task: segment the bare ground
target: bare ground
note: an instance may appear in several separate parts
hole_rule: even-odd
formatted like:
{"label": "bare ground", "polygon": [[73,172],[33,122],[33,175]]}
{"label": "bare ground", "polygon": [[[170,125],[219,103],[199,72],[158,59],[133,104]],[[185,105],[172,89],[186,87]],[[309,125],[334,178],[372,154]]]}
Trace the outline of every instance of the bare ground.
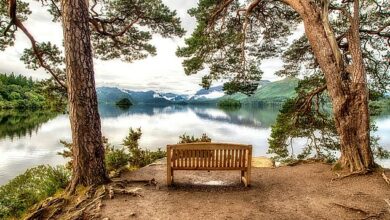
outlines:
{"label": "bare ground", "polygon": [[156,164],[123,174],[119,179],[127,181],[155,179],[159,183],[158,187],[131,182],[126,186],[130,189],[140,188],[138,192],[141,196],[117,195],[112,199],[104,199],[101,206],[100,213],[101,218],[116,219],[390,219],[390,187],[383,179],[380,172],[376,172],[362,176],[352,176],[342,179],[331,181],[338,176],[332,171],[330,165],[319,163],[309,163],[290,167],[290,166],[275,168],[252,168],[252,183],[251,187],[246,188],[239,184],[239,171],[179,171],[175,172],[175,186],[169,188],[165,185],[166,177],[166,166],[162,164]]}

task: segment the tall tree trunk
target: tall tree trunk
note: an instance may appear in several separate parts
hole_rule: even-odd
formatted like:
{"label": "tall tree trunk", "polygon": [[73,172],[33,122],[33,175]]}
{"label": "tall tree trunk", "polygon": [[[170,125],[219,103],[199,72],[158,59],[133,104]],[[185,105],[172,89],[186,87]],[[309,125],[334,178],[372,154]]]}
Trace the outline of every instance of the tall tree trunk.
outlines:
{"label": "tall tree trunk", "polygon": [[[370,133],[368,103],[368,90],[366,80],[366,76],[361,51],[359,34],[358,30],[359,20],[358,16],[353,20],[348,36],[349,49],[352,59],[352,65],[343,67],[337,59],[334,49],[334,43],[327,33],[329,30],[323,22],[320,9],[315,3],[305,0],[298,1],[292,0],[286,0],[284,1],[296,10],[300,15],[304,22],[305,32],[320,67],[324,74],[327,84],[327,88],[332,101],[334,117],[337,130],[340,138],[341,154],[340,161],[343,166],[348,167],[351,171],[364,171],[373,168],[375,164],[370,146]],[[355,7],[355,12],[358,14],[358,7]]]}
{"label": "tall tree trunk", "polygon": [[73,169],[72,181],[70,187],[71,194],[77,185],[81,184],[86,186],[103,184],[109,181],[106,171],[104,161],[104,149],[102,141],[100,118],[98,111],[97,100],[94,77],[93,62],[90,39],[90,33],[88,21],[88,9],[85,0],[62,0],[61,4],[62,8],[62,16],[66,62],[66,69],[68,92],[69,110],[69,114],[72,133]]}

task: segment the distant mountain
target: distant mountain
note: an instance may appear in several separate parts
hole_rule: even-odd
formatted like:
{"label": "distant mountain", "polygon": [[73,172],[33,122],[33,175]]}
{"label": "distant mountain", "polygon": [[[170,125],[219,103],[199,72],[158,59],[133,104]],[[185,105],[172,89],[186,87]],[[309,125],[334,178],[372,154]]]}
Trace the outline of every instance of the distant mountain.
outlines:
{"label": "distant mountain", "polygon": [[154,104],[167,105],[172,103],[170,99],[165,98],[159,94],[154,91],[139,91],[123,90],[125,91],[132,97],[136,105],[137,104]]}
{"label": "distant mountain", "polygon": [[203,88],[199,90],[195,93],[195,96],[208,95],[215,92],[223,92],[223,86],[222,85],[218,86],[210,87],[209,89],[205,89]]}
{"label": "distant mountain", "polygon": [[99,87],[95,90],[97,91],[98,99],[99,103],[113,104],[120,100],[124,98],[128,98],[133,104],[148,104],[167,105],[177,103],[184,102],[188,100],[188,96],[184,95],[180,95],[172,93],[160,93],[153,91],[136,91],[121,89],[114,87]]}
{"label": "distant mountain", "polygon": [[216,102],[217,99],[220,98],[224,96],[223,88],[222,84],[221,86],[210,87],[209,89],[203,89],[203,88],[197,91],[194,95],[189,97],[188,102],[188,103],[193,104],[198,104],[203,103],[201,104],[216,103]]}
{"label": "distant mountain", "polygon": [[201,89],[192,96],[172,93],[164,93],[152,91],[135,91],[110,87],[101,87],[97,88],[97,92],[99,103],[115,103],[123,98],[127,98],[134,104],[158,105],[181,104],[216,104],[220,99],[232,98],[239,101],[244,104],[254,102],[281,102],[288,98],[295,96],[295,88],[299,80],[296,78],[286,78],[282,80],[271,82],[267,80],[260,81],[258,88],[251,97],[241,93],[237,93],[232,95],[225,95],[223,91],[223,86],[216,86],[209,89]]}
{"label": "distant mountain", "polygon": [[236,93],[232,95],[226,95],[220,98],[220,100],[225,99],[231,98],[239,101],[244,104],[259,102],[268,103],[272,102],[277,103],[282,102],[287,99],[296,96],[295,89],[296,85],[297,86],[299,79],[289,77],[291,78],[286,78],[282,80],[272,82],[268,81],[261,81],[259,86],[252,96],[248,96],[242,93]]}
{"label": "distant mountain", "polygon": [[99,103],[114,104],[120,100],[126,98],[127,98],[133,103],[135,103],[131,95],[124,91],[118,88],[114,87],[98,87],[96,90]]}
{"label": "distant mountain", "polygon": [[181,95],[173,93],[156,93],[156,95],[154,96],[158,97],[163,98],[172,102],[184,102],[188,100],[189,98],[189,96],[187,95]]}

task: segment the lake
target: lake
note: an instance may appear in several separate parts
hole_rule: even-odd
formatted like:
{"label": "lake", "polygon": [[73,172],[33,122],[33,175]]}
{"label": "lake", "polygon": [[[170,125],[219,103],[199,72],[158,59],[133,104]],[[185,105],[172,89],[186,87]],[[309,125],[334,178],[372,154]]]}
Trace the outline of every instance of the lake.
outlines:
{"label": "lake", "polygon": [[[177,143],[180,135],[185,134],[199,136],[206,132],[215,142],[231,142],[253,144],[254,156],[267,156],[268,145],[267,140],[271,131],[270,127],[274,122],[278,113],[278,108],[266,107],[243,107],[238,110],[224,110],[211,106],[189,106],[183,105],[161,106],[134,106],[126,110],[109,105],[100,105],[99,110],[101,115],[103,135],[107,137],[110,143],[119,146],[126,135],[130,127],[135,128],[141,127],[143,135],[140,141],[140,147],[151,149],[165,148],[167,144]],[[26,112],[22,113],[8,112],[0,112],[0,185],[4,184],[9,180],[22,173],[27,169],[42,164],[54,165],[63,164],[67,161],[56,153],[64,149],[59,140],[71,141],[71,137],[69,120],[67,115],[63,114],[58,115],[48,112]],[[377,134],[381,137],[379,143],[390,151],[390,114],[375,118],[378,128]],[[305,144],[305,140],[296,140],[293,152],[299,152],[299,148]],[[383,166],[390,167],[390,160],[378,161]]]}

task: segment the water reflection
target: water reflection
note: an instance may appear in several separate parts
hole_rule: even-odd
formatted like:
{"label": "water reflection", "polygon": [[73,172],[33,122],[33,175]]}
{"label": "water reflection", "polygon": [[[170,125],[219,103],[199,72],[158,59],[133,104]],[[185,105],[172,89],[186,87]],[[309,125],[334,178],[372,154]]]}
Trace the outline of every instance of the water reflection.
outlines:
{"label": "water reflection", "polygon": [[[278,113],[278,108],[245,107],[235,110],[222,110],[212,106],[173,105],[169,106],[133,106],[126,110],[121,109],[111,105],[100,105],[99,110],[102,120],[102,131],[112,144],[119,145],[127,134],[130,127],[142,127],[143,135],[139,145],[151,149],[164,148],[167,144],[178,143],[178,137],[184,133],[199,136],[203,133],[207,133],[214,141],[253,144],[255,156],[266,155],[268,148],[267,140],[270,134],[270,127],[274,122]],[[0,113],[0,185],[29,168],[41,164],[62,164],[66,161],[56,153],[64,149],[59,140],[71,141],[69,120],[67,115],[51,115],[47,113],[36,113],[24,112],[19,115],[15,113]],[[381,138],[379,143],[390,150],[390,115],[377,117],[378,134]],[[390,163],[382,160],[381,164],[390,167]],[[305,141],[298,140],[297,145],[304,145]]]}
{"label": "water reflection", "polygon": [[238,109],[220,109],[210,105],[197,106],[189,105],[180,105],[158,106],[143,105],[133,106],[126,110],[121,109],[111,105],[99,105],[99,111],[102,118],[114,118],[138,114],[152,116],[156,114],[174,114],[182,112],[187,112],[191,111],[199,117],[203,119],[248,126],[269,128],[276,119],[278,112],[278,108],[268,107],[259,108],[253,107],[245,107]]}
{"label": "water reflection", "polygon": [[14,111],[9,110],[5,111],[0,111],[0,140],[7,137],[12,139],[15,138],[20,138],[24,136],[31,136],[35,131],[35,133],[40,129],[41,125],[54,118],[58,113],[47,111],[38,110],[34,111]]}

